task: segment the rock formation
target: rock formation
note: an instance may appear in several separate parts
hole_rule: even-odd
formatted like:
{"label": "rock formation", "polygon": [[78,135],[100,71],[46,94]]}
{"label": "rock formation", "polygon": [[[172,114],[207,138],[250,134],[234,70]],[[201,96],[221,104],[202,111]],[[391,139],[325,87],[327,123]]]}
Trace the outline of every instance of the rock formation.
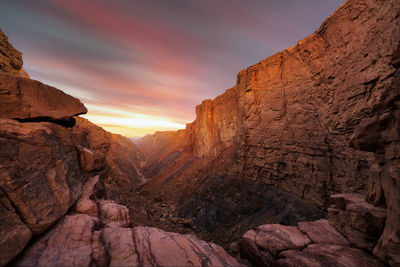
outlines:
{"label": "rock formation", "polygon": [[202,241],[193,236],[168,233],[158,229],[149,227],[129,227],[131,223],[127,208],[112,201],[107,201],[97,198],[96,186],[100,177],[96,176],[90,178],[85,184],[83,193],[72,212],[63,218],[60,223],[26,250],[22,257],[15,265],[20,266],[117,266],[243,266],[225,252],[220,246]]}
{"label": "rock formation", "polygon": [[[333,202],[329,195],[341,193],[359,194],[371,204],[385,208],[386,216],[383,232],[370,233],[350,226],[361,233],[353,232],[364,245],[358,244],[363,248],[373,249],[373,254],[392,266],[400,264],[400,198],[400,158],[399,101],[400,1],[352,0],[344,3],[325,21],[317,31],[294,45],[246,69],[239,72],[235,86],[213,100],[206,100],[196,108],[196,120],[186,126],[181,142],[166,154],[162,144],[163,153],[156,166],[144,166],[153,178],[144,185],[143,190],[154,196],[184,204],[188,202],[193,194],[204,189],[209,181],[221,176],[232,176],[267,184],[292,194],[323,209],[328,209]],[[154,139],[168,143],[174,134],[168,133],[164,139],[159,132]],[[363,206],[353,207],[339,213],[347,214]],[[150,137],[146,137],[146,144],[156,144]]]}
{"label": "rock formation", "polygon": [[373,236],[378,238],[382,232],[386,214],[386,210],[367,203],[362,196],[351,194],[339,194],[331,196],[335,204],[329,210],[329,220],[324,219],[308,222],[301,222],[296,226],[287,226],[276,224],[261,225],[255,230],[248,230],[240,240],[240,249],[241,255],[257,266],[373,266],[385,266],[378,259],[371,256],[371,251],[376,243],[377,239],[373,240]]}
{"label": "rock formation", "polygon": [[19,77],[12,74],[0,73],[0,106],[1,104],[0,118],[7,118],[16,119],[22,121],[57,121],[61,122],[74,116],[87,113],[87,110],[83,104],[77,99],[53,87],[48,86],[36,81],[26,78]]}
{"label": "rock formation", "polygon": [[4,72],[11,73],[22,77],[29,78],[29,75],[22,69],[23,63],[22,57],[22,53],[15,49],[8,41],[8,37],[3,33],[1,29],[0,30],[0,72]]}

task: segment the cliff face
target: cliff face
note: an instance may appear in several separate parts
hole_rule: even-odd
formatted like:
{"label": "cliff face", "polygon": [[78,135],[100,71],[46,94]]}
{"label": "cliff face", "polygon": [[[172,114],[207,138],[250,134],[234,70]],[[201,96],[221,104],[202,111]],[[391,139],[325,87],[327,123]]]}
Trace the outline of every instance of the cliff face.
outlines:
{"label": "cliff face", "polygon": [[[184,152],[181,157],[172,162],[144,186],[148,192],[161,192],[164,197],[176,193],[194,192],[208,179],[219,174],[227,174],[268,184],[311,202],[320,207],[328,207],[330,203],[329,195],[341,192],[364,194],[371,203],[388,207],[387,221],[384,232],[374,251],[381,259],[392,264],[398,261],[400,220],[399,181],[399,129],[398,125],[399,93],[400,1],[353,0],[347,1],[323,23],[317,31],[291,47],[239,72],[235,86],[213,100],[206,100],[196,108],[196,120],[187,126],[179,149]],[[190,167],[184,166],[190,158]]]}
{"label": "cliff face", "polygon": [[370,153],[365,153],[348,146],[350,137],[359,126],[362,119],[377,113],[377,108],[397,95],[398,91],[394,84],[394,73],[396,68],[392,63],[399,42],[398,13],[399,9],[396,1],[349,1],[344,4],[312,35],[298,42],[298,44],[272,56],[238,73],[236,86],[214,100],[207,100],[196,108],[196,120],[187,126],[186,133],[187,149],[196,156],[214,158],[223,150],[231,146],[237,146],[238,167],[235,171],[248,178],[268,183],[296,194],[323,206],[328,195],[334,192],[366,192],[366,183],[368,179],[370,165],[374,160]]}

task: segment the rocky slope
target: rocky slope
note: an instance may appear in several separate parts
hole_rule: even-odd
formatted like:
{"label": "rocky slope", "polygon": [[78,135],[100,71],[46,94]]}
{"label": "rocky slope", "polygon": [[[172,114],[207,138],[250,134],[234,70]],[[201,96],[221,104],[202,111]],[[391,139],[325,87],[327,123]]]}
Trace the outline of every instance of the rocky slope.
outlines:
{"label": "rocky slope", "polygon": [[[400,264],[399,254],[400,250],[400,174],[399,157],[400,153],[399,102],[400,1],[352,0],[344,3],[325,21],[317,31],[291,47],[239,72],[235,86],[213,100],[206,100],[196,108],[196,120],[187,126],[183,133],[182,141],[166,153],[164,147],[174,137],[170,132],[163,137],[161,132],[145,141],[157,156],[157,165],[144,167],[153,177],[142,189],[151,196],[174,202],[184,208],[196,192],[203,192],[211,180],[221,176],[229,176],[267,184],[292,194],[323,209],[327,208],[333,203],[329,195],[343,192],[360,194],[372,204],[386,208],[386,220],[383,232],[376,232],[372,238],[373,254],[392,266]],[[195,206],[200,209],[205,204],[197,199]],[[202,199],[210,198],[213,193],[207,193]],[[158,153],[157,147],[162,148],[162,153]],[[200,218],[195,214],[193,220]]]}

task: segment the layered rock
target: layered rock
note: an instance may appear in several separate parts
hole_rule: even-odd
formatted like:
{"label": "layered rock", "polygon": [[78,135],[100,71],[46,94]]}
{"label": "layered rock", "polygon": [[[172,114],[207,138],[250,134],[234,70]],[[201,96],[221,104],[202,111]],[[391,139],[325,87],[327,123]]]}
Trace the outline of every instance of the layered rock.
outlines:
{"label": "layered rock", "polygon": [[0,118],[6,118],[17,119],[23,121],[62,121],[72,117],[73,116],[87,113],[87,110],[80,100],[73,97],[55,88],[30,79],[18,77],[11,74],[0,73],[0,106],[1,104]]}
{"label": "layered rock", "polygon": [[5,72],[14,74],[22,77],[29,78],[29,75],[22,69],[23,63],[22,57],[22,53],[15,49],[8,41],[8,37],[4,34],[2,30],[0,28],[0,72]]}
{"label": "layered rock", "polygon": [[344,266],[342,267],[350,266],[358,267],[367,266],[384,266],[384,264],[369,254],[362,250],[350,247],[350,242],[343,236],[326,220],[322,219],[317,221],[299,223],[298,226],[286,226],[275,224],[271,224],[259,226],[256,230],[251,230],[245,233],[240,242],[241,255],[257,266]]}

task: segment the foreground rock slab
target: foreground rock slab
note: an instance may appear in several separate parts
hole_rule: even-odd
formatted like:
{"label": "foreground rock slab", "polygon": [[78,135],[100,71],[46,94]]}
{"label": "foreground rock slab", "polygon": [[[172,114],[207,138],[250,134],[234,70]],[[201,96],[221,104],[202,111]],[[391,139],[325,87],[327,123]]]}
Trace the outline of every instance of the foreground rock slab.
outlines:
{"label": "foreground rock slab", "polygon": [[160,266],[242,266],[236,259],[231,256],[220,246],[203,241],[194,236],[171,233],[153,227],[129,227],[131,222],[127,208],[110,200],[99,199],[97,189],[99,181],[99,176],[89,177],[84,185],[82,195],[73,208],[74,212],[69,214],[59,223],[25,251],[16,265],[21,266]]}

